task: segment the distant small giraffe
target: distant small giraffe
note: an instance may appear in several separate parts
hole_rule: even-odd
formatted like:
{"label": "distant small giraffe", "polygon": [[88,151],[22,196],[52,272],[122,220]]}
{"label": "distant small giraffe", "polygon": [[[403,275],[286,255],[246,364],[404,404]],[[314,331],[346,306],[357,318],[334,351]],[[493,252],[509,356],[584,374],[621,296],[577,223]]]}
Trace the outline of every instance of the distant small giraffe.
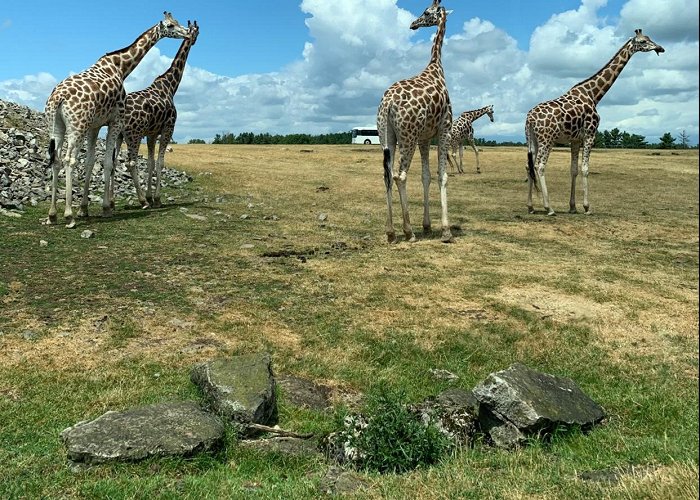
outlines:
{"label": "distant small giraffe", "polygon": [[493,110],[493,104],[479,109],[464,112],[453,122],[450,135],[450,153],[455,163],[454,156],[459,149],[459,162],[457,166],[458,173],[464,173],[463,164],[463,148],[465,139],[469,142],[476,156],[476,166],[477,174],[481,174],[478,150],[475,145],[474,138],[473,122],[484,115],[488,115],[492,123],[494,121]]}
{"label": "distant small giraffe", "polygon": [[[117,137],[123,125],[124,109],[126,93],[122,83],[150,49],[163,37],[185,38],[189,33],[167,11],[163,20],[142,34],[129,47],[106,54],[88,69],[65,79],[54,88],[46,103],[45,114],[49,130],[49,164],[53,171],[51,204],[47,224],[57,223],[57,179],[61,167],[65,165],[66,187],[66,203],[64,215],[69,229],[75,226],[72,209],[72,172],[78,163],[78,154],[87,137],[87,149],[85,163],[85,184],[78,216],[88,216],[88,193],[95,157],[95,146],[100,128],[107,125],[106,151],[104,158],[104,181],[103,216],[111,216],[110,180]],[[65,139],[66,145],[65,156],[61,159],[61,149]]]}
{"label": "distant small giraffe", "polygon": [[[199,28],[196,21],[191,25],[188,20],[188,29],[189,35],[182,43],[168,70],[156,78],[148,88],[127,94],[126,99],[124,128],[117,141],[117,152],[121,149],[122,142],[126,141],[128,152],[128,166],[142,207],[160,207],[161,176],[166,150],[172,137],[177,117],[177,112],[173,99],[181,81],[190,49],[196,42],[199,32]],[[141,189],[137,167],[137,161],[139,145],[144,135],[147,139],[148,155],[147,187],[145,198]],[[159,141],[158,160],[155,160],[155,141]],[[154,165],[156,174],[155,194],[152,190]],[[112,176],[112,187],[115,180]]]}
{"label": "distant small giraffe", "polygon": [[[445,34],[446,22],[449,12],[440,5],[441,0],[435,0],[409,27],[414,30],[423,27],[438,26],[437,33],[433,43],[430,60],[423,72],[412,78],[394,83],[384,94],[378,110],[377,125],[384,156],[383,161],[387,203],[386,235],[390,243],[396,242],[392,219],[392,181],[396,180],[402,209],[404,233],[407,241],[416,241],[409,218],[406,184],[407,175],[416,146],[419,146],[422,162],[423,200],[423,229],[426,234],[431,231],[429,211],[429,187],[431,179],[429,167],[430,139],[438,136],[438,178],[442,211],[442,242],[452,242],[453,238],[450,230],[447,211],[447,184],[446,165],[448,161],[448,141],[452,118],[451,106],[441,61],[441,51]],[[393,170],[393,163],[397,144],[401,155],[398,173]]]}
{"label": "distant small giraffe", "polygon": [[555,214],[550,205],[545,178],[545,169],[551,150],[555,143],[571,142],[571,180],[570,213],[576,213],[575,194],[575,183],[578,172],[579,149],[583,144],[583,159],[581,168],[583,177],[584,198],[583,205],[585,214],[590,214],[588,177],[590,153],[594,143],[600,119],[595,107],[611,87],[625,66],[635,52],[645,52],[654,51],[658,54],[664,52],[663,48],[637,29],[634,36],[626,42],[606,65],[594,75],[572,87],[568,92],[556,99],[538,104],[528,112],[526,119],[525,134],[528,147],[528,170],[529,184],[527,205],[529,213],[534,213],[532,202],[533,187],[541,186],[544,207],[550,217]]}

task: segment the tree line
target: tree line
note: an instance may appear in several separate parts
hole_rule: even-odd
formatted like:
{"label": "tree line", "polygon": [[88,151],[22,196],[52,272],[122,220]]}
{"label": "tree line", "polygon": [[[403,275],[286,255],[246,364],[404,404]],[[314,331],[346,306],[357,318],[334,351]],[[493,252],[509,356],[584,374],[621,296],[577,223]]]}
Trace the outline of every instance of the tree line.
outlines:
{"label": "tree line", "polygon": [[[211,144],[299,144],[303,145],[342,144],[350,144],[352,136],[351,131],[325,134],[277,134],[245,132],[238,134],[228,133],[216,134]],[[614,148],[637,149],[684,149],[697,148],[697,145],[691,147],[688,134],[684,130],[676,138],[669,132],[664,133],[657,143],[649,143],[644,136],[614,129],[597,131],[594,147],[599,149]],[[492,147],[503,146],[525,146],[524,142],[486,140],[479,138],[475,138],[475,145],[480,146]],[[206,144],[203,139],[190,139],[188,144]]]}

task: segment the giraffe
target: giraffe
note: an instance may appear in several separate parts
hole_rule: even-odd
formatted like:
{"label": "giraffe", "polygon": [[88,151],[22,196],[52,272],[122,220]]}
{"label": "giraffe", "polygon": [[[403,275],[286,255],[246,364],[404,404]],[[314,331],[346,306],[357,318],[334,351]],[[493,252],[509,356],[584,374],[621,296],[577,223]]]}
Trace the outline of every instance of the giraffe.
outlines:
{"label": "giraffe", "polygon": [[489,105],[479,109],[464,112],[453,122],[450,135],[450,145],[449,150],[456,164],[456,159],[454,159],[457,149],[459,150],[459,162],[457,166],[458,173],[464,173],[463,166],[463,143],[465,139],[469,142],[476,155],[476,166],[477,174],[481,174],[480,167],[478,149],[476,148],[474,140],[474,133],[472,123],[479,118],[486,114],[492,123],[494,121],[493,112],[493,105]]}
{"label": "giraffe", "polygon": [[[137,195],[143,208],[160,207],[161,174],[166,150],[172,137],[177,117],[177,112],[173,99],[181,81],[187,59],[191,48],[196,42],[199,30],[196,20],[192,25],[188,22],[189,36],[184,39],[168,70],[156,78],[148,88],[127,94],[126,98],[124,127],[117,140],[117,153],[121,148],[122,141],[126,141],[128,152],[128,165],[136,190]],[[145,198],[141,189],[137,167],[137,160],[139,145],[144,135],[147,139],[148,159],[147,188]],[[152,182],[154,166],[156,173],[155,193],[152,192]],[[158,160],[155,160],[155,142],[159,140]],[[114,180],[112,175],[112,190]]]}
{"label": "giraffe", "polygon": [[[49,164],[52,168],[52,195],[47,224],[57,224],[57,182],[59,171],[65,165],[66,187],[66,202],[64,215],[68,228],[76,227],[72,209],[72,173],[78,162],[78,154],[86,139],[87,143],[85,163],[85,184],[78,216],[88,216],[88,192],[95,156],[95,146],[100,128],[107,125],[106,150],[103,163],[105,191],[102,204],[104,217],[111,217],[110,179],[117,137],[123,124],[126,93],[122,83],[150,49],[163,37],[186,38],[189,32],[177,22],[169,12],[164,12],[164,19],[143,33],[128,47],[106,54],[85,71],[68,77],[59,83],[50,94],[45,107],[45,114],[49,131]],[[61,159],[61,150],[65,140],[67,149]]]}
{"label": "giraffe", "polygon": [[545,178],[545,169],[550,152],[555,143],[571,142],[571,180],[570,213],[576,213],[575,194],[575,185],[578,172],[578,161],[580,148],[583,144],[583,158],[581,166],[584,192],[583,208],[586,215],[590,215],[588,174],[590,156],[600,119],[595,107],[611,87],[625,66],[636,52],[646,52],[655,51],[658,55],[666,50],[643,34],[641,29],[636,29],[634,36],[625,43],[605,66],[589,78],[575,85],[567,92],[558,98],[538,104],[528,112],[526,119],[525,134],[528,147],[528,212],[534,213],[532,202],[532,192],[540,183],[544,207],[550,217],[556,215],[549,203],[549,198]]}
{"label": "giraffe", "polygon": [[[442,242],[454,242],[448,221],[446,164],[448,160],[448,141],[452,118],[452,111],[441,60],[441,53],[445,32],[447,16],[450,12],[441,6],[441,0],[434,1],[409,27],[414,30],[423,27],[438,26],[431,52],[431,58],[426,68],[417,76],[394,83],[384,94],[378,109],[377,123],[383,154],[384,179],[386,190],[387,208],[386,233],[389,243],[397,242],[392,220],[392,181],[396,181],[403,214],[403,230],[407,241],[412,242],[416,239],[409,220],[406,180],[411,161],[417,145],[421,153],[423,192],[423,226],[424,234],[430,233],[431,227],[429,212],[429,191],[430,179],[429,160],[430,142],[433,137],[438,136],[438,179],[442,212]],[[392,170],[397,144],[400,152],[400,164],[398,172]]]}

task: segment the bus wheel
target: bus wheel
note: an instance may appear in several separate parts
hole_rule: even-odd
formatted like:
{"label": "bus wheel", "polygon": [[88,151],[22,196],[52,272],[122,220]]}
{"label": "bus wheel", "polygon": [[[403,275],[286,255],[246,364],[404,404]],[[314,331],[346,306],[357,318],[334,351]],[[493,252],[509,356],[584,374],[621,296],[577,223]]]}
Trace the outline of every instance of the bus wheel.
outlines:
{"label": "bus wheel", "polygon": [[364,142],[365,145],[371,145],[371,140],[367,139]]}

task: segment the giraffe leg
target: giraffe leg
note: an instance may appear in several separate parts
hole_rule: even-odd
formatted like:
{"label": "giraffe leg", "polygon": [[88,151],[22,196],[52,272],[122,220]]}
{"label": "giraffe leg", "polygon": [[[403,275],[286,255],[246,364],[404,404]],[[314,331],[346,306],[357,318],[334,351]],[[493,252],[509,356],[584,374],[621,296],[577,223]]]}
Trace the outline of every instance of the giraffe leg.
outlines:
{"label": "giraffe leg", "polygon": [[477,174],[481,174],[480,168],[479,155],[478,150],[475,145],[474,139],[470,137],[469,141],[474,152],[476,157],[476,168]]}
{"label": "giraffe leg", "polygon": [[422,168],[423,203],[423,231],[424,235],[429,235],[431,232],[431,225],[429,209],[429,189],[431,181],[431,177],[429,165],[430,143],[419,145],[419,149],[421,158]]}
{"label": "giraffe leg", "polygon": [[576,142],[571,142],[571,183],[570,206],[569,213],[577,213],[576,205],[575,200],[575,192],[576,180],[578,173],[578,164],[580,147],[580,143]]}
{"label": "giraffe leg", "polygon": [[591,213],[588,195],[589,195],[589,183],[588,179],[589,171],[589,163],[591,151],[594,143],[595,133],[585,137],[583,150],[582,171],[584,194],[583,206],[585,215],[591,215]]}
{"label": "giraffe leg", "polygon": [[103,163],[103,176],[105,187],[102,205],[102,217],[111,217],[113,213],[112,209],[111,188],[111,179],[114,162],[116,155],[116,148],[117,138],[121,131],[122,126],[120,122],[109,124],[106,140],[106,146],[105,155]]}
{"label": "giraffe leg", "polygon": [[399,172],[393,174],[397,185],[402,211],[403,225],[403,229],[406,240],[410,242],[416,241],[415,235],[410,224],[410,219],[408,207],[406,184],[407,180],[407,173],[410,166],[411,160],[415,152],[416,145],[415,142],[410,142],[406,147],[399,146],[401,156],[400,161]]}
{"label": "giraffe leg", "polygon": [[556,214],[551,208],[549,202],[548,190],[547,189],[545,177],[545,168],[551,148],[549,147],[542,147],[538,154],[536,171],[538,176],[543,198],[543,204],[548,216],[555,216]]}
{"label": "giraffe leg", "polygon": [[146,209],[150,207],[143,190],[141,186],[140,177],[138,170],[138,150],[140,138],[131,136],[127,138],[127,163],[137,196],[142,209]]}
{"label": "giraffe leg", "polygon": [[153,136],[147,136],[147,147],[148,151],[147,170],[146,200],[152,207],[154,202],[153,197],[153,190],[152,186],[153,175],[155,164],[155,142],[156,138]]}
{"label": "giraffe leg", "polygon": [[66,151],[66,159],[64,163],[65,167],[66,185],[65,197],[66,197],[64,213],[67,228],[74,228],[76,224],[73,217],[72,204],[73,187],[72,178],[72,174],[74,169],[78,163],[78,155],[80,147],[83,141],[83,136],[80,136],[79,140],[72,138],[68,140]]}
{"label": "giraffe leg", "polygon": [[77,216],[80,217],[88,217],[89,193],[90,184],[95,160],[95,150],[99,129],[99,128],[95,129],[92,129],[88,132],[87,139],[85,163],[85,176],[83,188],[83,192],[80,207]]}
{"label": "giraffe leg", "polygon": [[462,174],[464,173],[463,162],[463,144],[460,143],[459,148],[459,160],[458,171],[461,175]]}
{"label": "giraffe leg", "polygon": [[[448,217],[447,194],[447,183],[448,179],[446,174],[447,152],[447,133],[440,134],[440,141],[438,147],[438,180],[440,191],[440,195],[442,214],[441,212],[442,234],[441,241],[445,243],[451,243],[455,241],[451,233]],[[446,129],[449,130],[449,125]]]}
{"label": "giraffe leg", "polygon": [[164,163],[164,159],[167,147],[170,142],[174,130],[170,128],[162,130],[160,138],[158,157],[156,163],[156,175],[154,199],[154,207],[158,208],[162,206],[161,201],[161,181],[162,171]]}

